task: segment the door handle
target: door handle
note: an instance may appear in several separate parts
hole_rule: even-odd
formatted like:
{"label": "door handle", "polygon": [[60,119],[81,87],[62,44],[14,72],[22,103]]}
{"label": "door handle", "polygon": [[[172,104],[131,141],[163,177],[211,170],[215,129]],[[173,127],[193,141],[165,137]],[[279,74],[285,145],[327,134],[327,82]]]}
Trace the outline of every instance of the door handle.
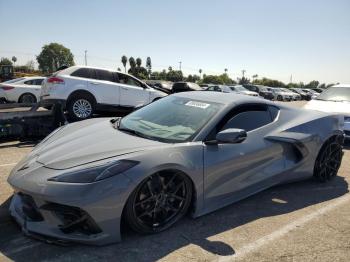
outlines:
{"label": "door handle", "polygon": [[94,82],[90,82],[90,84],[97,85],[99,85],[99,83]]}

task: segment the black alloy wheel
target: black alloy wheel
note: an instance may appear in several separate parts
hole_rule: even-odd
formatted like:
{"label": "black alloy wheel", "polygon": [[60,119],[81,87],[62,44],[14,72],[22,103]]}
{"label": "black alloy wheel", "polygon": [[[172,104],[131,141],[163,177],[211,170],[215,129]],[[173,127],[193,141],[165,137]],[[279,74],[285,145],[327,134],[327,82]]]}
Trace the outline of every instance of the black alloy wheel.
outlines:
{"label": "black alloy wheel", "polygon": [[325,182],[330,180],[336,176],[341,164],[343,153],[342,149],[343,139],[342,137],[335,137],[326,142],[319,154],[315,163],[314,172],[314,177],[321,182]]}
{"label": "black alloy wheel", "polygon": [[126,208],[126,217],[131,228],[140,233],[144,234],[161,232],[171,226],[185,215],[190,205],[192,196],[192,184],[189,178],[181,172],[160,172],[152,175],[144,180],[135,190],[129,198]]}

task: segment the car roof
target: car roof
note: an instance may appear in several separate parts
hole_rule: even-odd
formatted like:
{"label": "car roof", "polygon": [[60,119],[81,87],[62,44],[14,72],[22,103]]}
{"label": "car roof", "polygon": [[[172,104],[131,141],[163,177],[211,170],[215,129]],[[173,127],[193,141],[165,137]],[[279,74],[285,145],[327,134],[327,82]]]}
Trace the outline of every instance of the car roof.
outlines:
{"label": "car roof", "polygon": [[65,72],[70,72],[75,69],[85,68],[92,69],[97,69],[104,70],[108,71],[115,72],[125,75],[131,76],[131,77],[135,78],[135,77],[127,73],[122,72],[115,69],[99,67],[90,66],[80,65],[74,65],[76,66],[72,66],[64,69],[60,71],[57,72],[63,72],[65,75]]}
{"label": "car roof", "polygon": [[188,98],[195,100],[208,101],[206,102],[220,103],[226,105],[235,105],[253,103],[266,104],[273,105],[275,104],[265,99],[234,93],[224,93],[212,91],[191,91],[189,92],[182,92],[174,94],[174,96]]}

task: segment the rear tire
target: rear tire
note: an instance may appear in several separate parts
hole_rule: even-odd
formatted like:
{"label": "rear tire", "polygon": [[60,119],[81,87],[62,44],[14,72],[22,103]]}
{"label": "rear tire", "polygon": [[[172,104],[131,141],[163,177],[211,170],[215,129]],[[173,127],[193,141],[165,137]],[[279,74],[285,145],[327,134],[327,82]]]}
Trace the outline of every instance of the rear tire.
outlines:
{"label": "rear tire", "polygon": [[335,136],[326,141],[322,147],[319,153],[315,162],[314,171],[313,175],[318,181],[322,182],[326,182],[334,178],[337,174],[340,167],[343,154],[342,148],[343,142],[343,137],[339,136]]}
{"label": "rear tire", "polygon": [[278,95],[277,98],[278,101],[283,101],[283,97],[280,95]]}
{"label": "rear tire", "polygon": [[90,118],[93,114],[95,110],[95,100],[91,95],[82,93],[81,94],[77,94],[70,98],[67,104],[67,108],[68,114],[70,118],[71,119],[75,121],[84,120]]}
{"label": "rear tire", "polygon": [[141,182],[130,196],[126,205],[125,215],[130,227],[135,231],[142,234],[148,234],[157,233],[167,229],[182,218],[186,214],[191,202],[192,196],[192,182],[186,175],[180,172],[158,172],[148,177]]}
{"label": "rear tire", "polygon": [[36,103],[37,101],[36,97],[32,94],[30,93],[24,93],[26,94],[22,94],[19,99],[19,103],[23,103],[32,104]]}

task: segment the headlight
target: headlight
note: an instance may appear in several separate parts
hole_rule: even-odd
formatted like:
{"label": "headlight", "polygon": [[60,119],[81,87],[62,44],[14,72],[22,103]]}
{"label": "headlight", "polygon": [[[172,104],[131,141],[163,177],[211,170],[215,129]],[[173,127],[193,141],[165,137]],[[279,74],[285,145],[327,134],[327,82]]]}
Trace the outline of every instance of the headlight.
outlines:
{"label": "headlight", "polygon": [[119,161],[111,162],[98,166],[83,169],[66,173],[52,178],[48,179],[50,181],[70,183],[90,183],[99,181],[119,174],[131,168],[140,162],[129,160],[121,160]]}

